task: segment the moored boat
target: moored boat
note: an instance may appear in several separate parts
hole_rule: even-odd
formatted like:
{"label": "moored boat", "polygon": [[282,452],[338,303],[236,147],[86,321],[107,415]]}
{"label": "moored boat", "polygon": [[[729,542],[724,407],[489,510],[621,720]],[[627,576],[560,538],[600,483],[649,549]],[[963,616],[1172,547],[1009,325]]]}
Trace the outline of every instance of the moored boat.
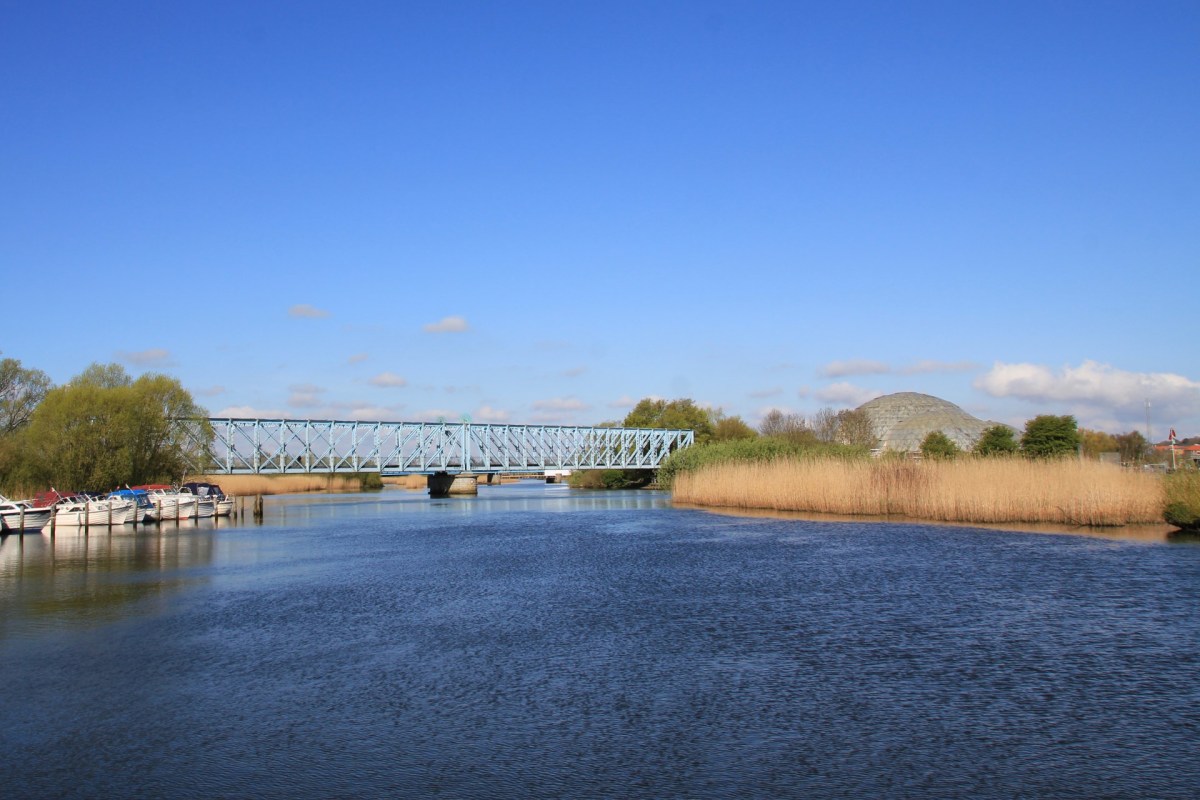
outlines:
{"label": "moored boat", "polygon": [[132,502],[134,507],[130,521],[136,524],[148,524],[158,521],[158,512],[154,504],[150,501],[147,491],[143,489],[133,489],[128,488],[115,490],[109,494],[109,498],[120,498]]}
{"label": "moored boat", "polygon": [[80,494],[63,493],[53,489],[38,495],[36,502],[38,506],[53,507],[53,527],[87,527],[120,526],[132,521],[135,508],[134,501],[121,498],[103,498]]}
{"label": "moored boat", "polygon": [[224,493],[219,485],[205,482],[188,482],[183,484],[182,489],[187,490],[203,500],[207,498],[213,501],[215,516],[230,516],[234,506],[234,498]]}
{"label": "moored boat", "polygon": [[0,495],[0,532],[7,533],[36,533],[41,531],[50,520],[53,510],[47,507],[37,507],[29,500],[13,501]]}
{"label": "moored boat", "polygon": [[145,490],[150,501],[156,507],[159,521],[180,520],[188,520],[197,514],[197,497],[191,493],[183,494],[170,485],[162,484],[149,484],[132,487],[133,490]]}

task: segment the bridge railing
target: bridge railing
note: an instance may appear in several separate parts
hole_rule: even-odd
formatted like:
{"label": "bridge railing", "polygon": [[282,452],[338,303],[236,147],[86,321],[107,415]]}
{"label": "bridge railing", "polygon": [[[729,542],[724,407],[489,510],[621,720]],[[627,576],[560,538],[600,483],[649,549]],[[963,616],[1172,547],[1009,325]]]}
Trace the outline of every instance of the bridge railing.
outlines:
{"label": "bridge railing", "polygon": [[550,469],[657,468],[672,451],[694,444],[694,431],[684,430],[571,426],[505,425],[480,423],[370,422],[354,421],[231,418],[212,418],[190,425],[192,469],[197,473],[224,474],[348,473],[374,471],[392,475],[473,472],[539,472]]}

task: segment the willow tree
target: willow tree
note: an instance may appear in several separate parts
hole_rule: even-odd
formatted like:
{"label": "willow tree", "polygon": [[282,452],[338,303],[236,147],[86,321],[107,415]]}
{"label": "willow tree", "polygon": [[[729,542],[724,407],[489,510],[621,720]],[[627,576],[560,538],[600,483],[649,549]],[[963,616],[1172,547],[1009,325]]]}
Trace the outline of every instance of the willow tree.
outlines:
{"label": "willow tree", "polygon": [[40,482],[64,490],[99,490],[127,484],[179,480],[212,434],[204,419],[206,413],[176,379],[161,374],[146,374],[134,380],[118,365],[93,365],[66,385],[50,390],[32,416],[23,441],[32,474]]}

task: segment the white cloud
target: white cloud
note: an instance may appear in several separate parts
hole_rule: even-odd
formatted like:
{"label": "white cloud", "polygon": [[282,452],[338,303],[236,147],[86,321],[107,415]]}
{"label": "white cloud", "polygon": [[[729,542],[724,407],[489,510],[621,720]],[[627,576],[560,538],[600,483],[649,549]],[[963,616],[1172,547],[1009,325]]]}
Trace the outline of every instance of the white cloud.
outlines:
{"label": "white cloud", "polygon": [[383,372],[371,378],[368,382],[373,386],[389,388],[399,388],[407,385],[407,380],[401,376],[391,372]]}
{"label": "white cloud", "polygon": [[454,333],[467,331],[470,327],[464,318],[457,316],[448,316],[437,322],[424,325],[423,330],[430,333]]}
{"label": "white cloud", "polygon": [[213,416],[217,418],[240,418],[277,419],[290,417],[288,413],[278,409],[265,409],[242,405],[240,406],[230,406],[217,411]]}
{"label": "white cloud", "polygon": [[290,394],[287,402],[290,407],[297,408],[310,408],[318,405],[321,401],[319,393],[311,392],[300,392],[294,391]]}
{"label": "white cloud", "polygon": [[507,423],[510,418],[509,412],[499,409],[495,409],[489,406],[485,405],[477,409],[473,418],[476,421],[486,423]]}
{"label": "white cloud", "polygon": [[427,409],[421,412],[415,417],[413,421],[431,422],[443,421],[453,423],[458,423],[461,419],[461,412],[451,409],[438,409]]}
{"label": "white cloud", "polygon": [[826,377],[841,377],[857,375],[884,374],[891,372],[891,367],[887,364],[880,361],[861,359],[853,359],[853,360],[835,361],[826,365],[820,370],[820,374]]}
{"label": "white cloud", "polygon": [[117,356],[123,361],[140,366],[167,366],[171,364],[171,355],[168,350],[161,348],[152,348],[142,351],[120,351]]}
{"label": "white cloud", "polygon": [[836,405],[842,405],[850,407],[856,407],[883,394],[880,390],[861,388],[847,382],[838,382],[815,391],[814,396],[820,401]]}
{"label": "white cloud", "polygon": [[632,409],[639,401],[627,395],[624,395],[609,403],[606,405],[610,408],[619,409]]}
{"label": "white cloud", "polygon": [[290,307],[288,311],[289,316],[295,318],[324,318],[330,316],[330,312],[318,308],[308,304],[297,304]]}
{"label": "white cloud", "polygon": [[1088,408],[1122,412],[1119,416],[1125,419],[1135,418],[1149,400],[1157,418],[1188,417],[1200,414],[1200,383],[1174,373],[1141,373],[1125,371],[1095,361],[1085,360],[1079,367],[1064,366],[1056,372],[1047,366],[1027,363],[1009,364],[996,362],[989,371],[974,381],[974,387],[995,397],[1011,397],[1034,403],[1074,404]]}
{"label": "white cloud", "polygon": [[347,363],[352,364],[357,364],[367,360],[369,356],[365,353],[357,353],[359,354],[354,354],[348,357]]}
{"label": "white cloud", "polygon": [[345,415],[349,420],[364,421],[374,421],[395,422],[404,421],[401,414],[395,407],[383,406],[358,406],[352,407],[345,411]]}

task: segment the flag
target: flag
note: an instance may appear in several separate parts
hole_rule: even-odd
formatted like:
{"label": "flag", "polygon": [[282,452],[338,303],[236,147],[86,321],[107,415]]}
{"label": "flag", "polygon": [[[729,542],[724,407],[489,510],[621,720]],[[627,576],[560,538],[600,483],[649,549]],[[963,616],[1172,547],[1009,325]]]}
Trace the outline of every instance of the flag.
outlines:
{"label": "flag", "polygon": [[1173,443],[1176,438],[1176,433],[1174,429],[1172,429],[1174,428],[1170,429],[1169,438]]}

